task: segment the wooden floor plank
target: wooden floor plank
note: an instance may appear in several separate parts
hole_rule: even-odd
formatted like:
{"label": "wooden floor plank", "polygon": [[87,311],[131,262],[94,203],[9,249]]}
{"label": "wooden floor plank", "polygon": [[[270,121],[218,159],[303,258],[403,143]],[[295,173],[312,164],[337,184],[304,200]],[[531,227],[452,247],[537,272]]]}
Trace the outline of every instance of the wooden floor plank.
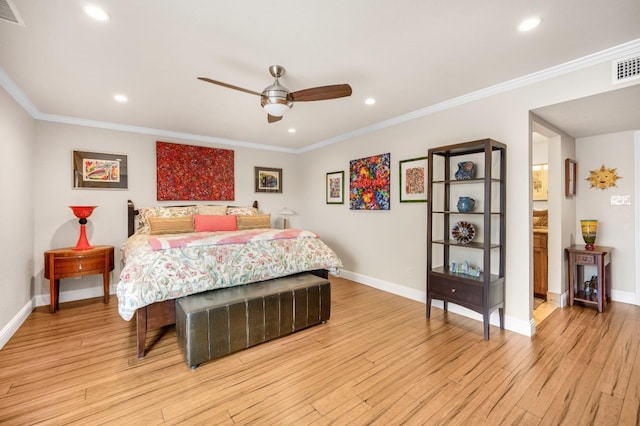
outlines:
{"label": "wooden floor plank", "polygon": [[47,424],[147,424],[151,425],[198,424],[356,424],[461,424],[573,425],[578,424],[640,425],[640,307],[611,302],[603,314],[590,307],[575,306],[554,310],[539,326],[533,339],[491,327],[491,340],[483,340],[482,323],[435,307],[427,321],[424,304],[332,276],[332,318],[326,323],[189,369],[176,342],[175,327],[150,332],[146,343],[150,349],[144,359],[137,359],[135,325],[119,318],[115,296],[106,306],[99,298],[61,304],[59,312],[51,316],[47,306],[36,308],[0,352],[0,425]]}
{"label": "wooden floor plank", "polygon": [[[623,398],[623,403],[619,420],[620,424],[629,425],[640,425],[640,351],[637,350],[634,362],[629,375],[630,379]],[[634,335],[636,340],[640,339],[640,323],[636,322],[634,328],[635,332]]]}

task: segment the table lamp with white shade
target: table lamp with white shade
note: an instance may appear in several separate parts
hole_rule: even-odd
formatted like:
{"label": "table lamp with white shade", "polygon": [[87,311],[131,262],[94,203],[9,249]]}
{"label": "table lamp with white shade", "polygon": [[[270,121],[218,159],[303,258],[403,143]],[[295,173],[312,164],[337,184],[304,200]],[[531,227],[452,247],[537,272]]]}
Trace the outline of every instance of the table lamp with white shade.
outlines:
{"label": "table lamp with white shade", "polygon": [[283,229],[287,229],[287,216],[292,215],[296,214],[295,213],[293,210],[289,209],[286,207],[285,207],[279,211],[278,214],[282,216],[283,216]]}

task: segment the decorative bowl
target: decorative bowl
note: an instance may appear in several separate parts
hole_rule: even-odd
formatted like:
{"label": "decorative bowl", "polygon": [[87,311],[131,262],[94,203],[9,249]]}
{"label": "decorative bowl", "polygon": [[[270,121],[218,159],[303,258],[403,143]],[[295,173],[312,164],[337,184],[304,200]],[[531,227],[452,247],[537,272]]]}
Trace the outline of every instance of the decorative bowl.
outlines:
{"label": "decorative bowl", "polygon": [[476,231],[474,225],[468,222],[464,221],[458,221],[453,227],[451,233],[452,237],[457,243],[462,244],[466,244],[473,240],[475,236]]}

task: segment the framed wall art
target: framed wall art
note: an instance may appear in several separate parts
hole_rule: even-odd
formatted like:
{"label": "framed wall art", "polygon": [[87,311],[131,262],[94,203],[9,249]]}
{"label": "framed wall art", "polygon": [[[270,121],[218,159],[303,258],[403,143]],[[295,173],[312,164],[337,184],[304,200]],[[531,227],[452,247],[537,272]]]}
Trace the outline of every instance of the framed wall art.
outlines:
{"label": "framed wall art", "polygon": [[548,199],[548,163],[538,164],[532,166],[532,177],[533,195],[532,199],[535,201],[543,201]]}
{"label": "framed wall art", "polygon": [[326,204],[344,204],[344,171],[337,171],[335,172],[331,172],[326,174]]}
{"label": "framed wall art", "polygon": [[255,192],[274,193],[282,193],[282,169],[278,168],[260,167],[254,167]]}
{"label": "framed wall art", "polygon": [[387,153],[363,158],[350,161],[350,192],[349,194],[350,210],[390,210],[390,153]]}
{"label": "framed wall art", "polygon": [[568,198],[573,198],[576,194],[576,186],[577,166],[577,162],[573,160],[567,158],[565,161],[565,196]]}
{"label": "framed wall art", "polygon": [[428,157],[421,157],[399,161],[400,185],[400,202],[427,202],[427,194],[425,182],[425,177],[427,173],[428,161]]}
{"label": "framed wall art", "polygon": [[72,155],[73,171],[73,188],[98,189],[128,189],[128,176],[127,155],[115,153],[103,153],[84,151],[74,151]]}
{"label": "framed wall art", "polygon": [[156,141],[156,158],[157,200],[185,200],[194,201],[225,200],[230,201],[235,199],[234,164],[234,151],[230,150]]}

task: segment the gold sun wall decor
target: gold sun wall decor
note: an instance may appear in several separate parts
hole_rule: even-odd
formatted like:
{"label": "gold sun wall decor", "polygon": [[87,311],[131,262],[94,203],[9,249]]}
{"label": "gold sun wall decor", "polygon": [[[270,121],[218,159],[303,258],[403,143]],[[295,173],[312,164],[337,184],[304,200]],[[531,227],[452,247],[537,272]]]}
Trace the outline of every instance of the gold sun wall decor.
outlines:
{"label": "gold sun wall decor", "polygon": [[621,178],[616,172],[617,168],[605,168],[604,163],[600,169],[590,171],[590,176],[586,180],[590,182],[590,188],[605,189],[609,187],[616,186],[616,181]]}

